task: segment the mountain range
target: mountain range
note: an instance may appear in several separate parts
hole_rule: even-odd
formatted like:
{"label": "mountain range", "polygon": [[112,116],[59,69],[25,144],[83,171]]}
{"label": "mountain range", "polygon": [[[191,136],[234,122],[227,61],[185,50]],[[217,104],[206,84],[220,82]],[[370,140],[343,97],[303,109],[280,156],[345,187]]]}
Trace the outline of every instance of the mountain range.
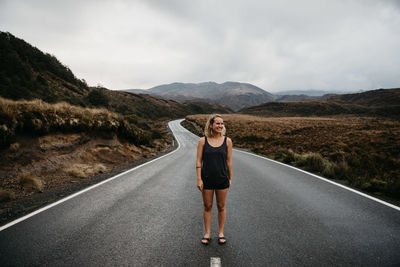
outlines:
{"label": "mountain range", "polygon": [[193,100],[204,101],[211,103],[220,103],[234,110],[238,110],[242,108],[267,102],[273,101],[275,97],[271,94],[260,88],[251,84],[236,82],[227,82],[220,84],[213,82],[205,82],[201,83],[175,83],[157,86],[147,90],[135,89],[128,89],[123,91],[134,93],[148,94],[165,99],[172,99],[179,102],[191,101]]}
{"label": "mountain range", "polygon": [[[256,105],[268,102],[297,102],[326,100],[335,94],[341,93],[341,91],[303,90],[294,90],[277,92],[273,94],[252,84],[229,81],[221,84],[213,82],[193,83],[180,83],[178,82],[156,86],[146,90],[142,89],[127,89],[123,91],[139,94],[146,94],[161,98],[168,100],[172,99],[181,103],[194,100],[212,103],[218,103],[226,106],[235,111]],[[357,93],[363,92],[361,89]]]}

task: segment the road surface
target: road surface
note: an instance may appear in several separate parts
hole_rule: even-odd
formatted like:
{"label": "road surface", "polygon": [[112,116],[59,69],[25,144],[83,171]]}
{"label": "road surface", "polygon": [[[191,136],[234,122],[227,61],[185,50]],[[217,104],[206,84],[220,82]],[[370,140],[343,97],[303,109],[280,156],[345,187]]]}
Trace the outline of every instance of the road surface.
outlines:
{"label": "road surface", "polygon": [[400,266],[400,211],[394,207],[381,203],[298,170],[239,150],[233,150],[233,182],[226,201],[227,217],[225,233],[228,240],[225,246],[217,245],[217,208],[213,206],[212,238],[210,246],[201,245],[200,240],[203,234],[202,201],[200,191],[196,188],[195,157],[198,138],[180,126],[179,121],[174,121],[169,124],[180,145],[178,149],[171,153],[93,187],[17,223],[0,228],[0,266],[210,266],[211,259],[226,266]]}

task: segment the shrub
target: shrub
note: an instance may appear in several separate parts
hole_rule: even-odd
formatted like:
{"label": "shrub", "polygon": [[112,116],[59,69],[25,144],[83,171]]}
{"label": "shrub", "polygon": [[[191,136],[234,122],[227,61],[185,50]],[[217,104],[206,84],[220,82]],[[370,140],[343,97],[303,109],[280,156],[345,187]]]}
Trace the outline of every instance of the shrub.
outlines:
{"label": "shrub", "polygon": [[336,178],[335,168],[333,164],[328,164],[328,166],[327,164],[322,172],[322,175],[329,178]]}
{"label": "shrub", "polygon": [[128,114],[130,115],[126,115],[125,114],[124,119],[131,124],[137,124],[138,122],[138,117],[134,114]]}
{"label": "shrub", "polygon": [[87,97],[88,101],[93,105],[96,106],[100,106],[107,107],[109,104],[109,100],[107,96],[101,91],[97,89],[94,89],[90,91]]}
{"label": "shrub", "polygon": [[307,154],[305,160],[305,165],[307,169],[308,170],[314,172],[312,171],[319,172],[323,172],[323,171],[328,164],[326,159],[325,161],[319,153],[309,153],[311,154]]}
{"label": "shrub", "polygon": [[373,178],[370,182],[374,191],[386,191],[387,187],[387,182],[376,178]]}
{"label": "shrub", "polygon": [[335,164],[333,168],[334,168],[335,178],[337,179],[341,179],[343,180],[349,177],[349,166],[346,161],[342,161],[336,164]]}
{"label": "shrub", "polygon": [[293,158],[295,159],[291,162],[294,166],[299,167],[303,167],[307,165],[307,154],[302,155],[295,153],[293,153]]}
{"label": "shrub", "polygon": [[296,155],[290,148],[284,155],[283,159],[281,160],[285,163],[286,163],[290,164],[296,160]]}

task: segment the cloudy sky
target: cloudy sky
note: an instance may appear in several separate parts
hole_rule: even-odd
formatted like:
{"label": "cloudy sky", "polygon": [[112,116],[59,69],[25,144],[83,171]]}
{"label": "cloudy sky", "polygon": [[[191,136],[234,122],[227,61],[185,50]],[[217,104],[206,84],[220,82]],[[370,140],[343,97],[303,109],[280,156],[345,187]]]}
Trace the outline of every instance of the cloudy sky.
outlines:
{"label": "cloudy sky", "polygon": [[344,90],[350,91],[400,87],[400,0],[282,0],[278,1],[246,0],[240,1],[228,0],[86,0],[0,0],[0,31],[7,31],[46,52],[54,55],[64,64],[70,67],[77,77],[85,80],[91,85],[102,85],[110,89],[146,88],[174,82],[214,82],[237,81],[251,83],[270,92],[299,89]]}

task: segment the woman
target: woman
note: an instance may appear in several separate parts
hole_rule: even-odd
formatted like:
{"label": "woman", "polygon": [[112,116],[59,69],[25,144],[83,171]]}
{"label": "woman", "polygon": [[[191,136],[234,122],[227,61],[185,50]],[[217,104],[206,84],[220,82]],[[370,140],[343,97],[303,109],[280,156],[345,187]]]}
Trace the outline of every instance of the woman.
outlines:
{"label": "woman", "polygon": [[204,207],[203,212],[205,233],[201,241],[203,245],[208,245],[210,241],[211,213],[212,209],[214,190],[215,192],[218,211],[218,223],[219,227],[218,236],[218,244],[224,244],[228,241],[224,235],[224,226],[226,217],[225,204],[225,200],[232,181],[232,163],[231,159],[232,151],[232,143],[231,139],[226,137],[224,123],[220,114],[215,114],[209,117],[205,126],[205,137],[200,138],[197,149],[197,159],[196,163],[197,181],[197,186],[202,193]]}

